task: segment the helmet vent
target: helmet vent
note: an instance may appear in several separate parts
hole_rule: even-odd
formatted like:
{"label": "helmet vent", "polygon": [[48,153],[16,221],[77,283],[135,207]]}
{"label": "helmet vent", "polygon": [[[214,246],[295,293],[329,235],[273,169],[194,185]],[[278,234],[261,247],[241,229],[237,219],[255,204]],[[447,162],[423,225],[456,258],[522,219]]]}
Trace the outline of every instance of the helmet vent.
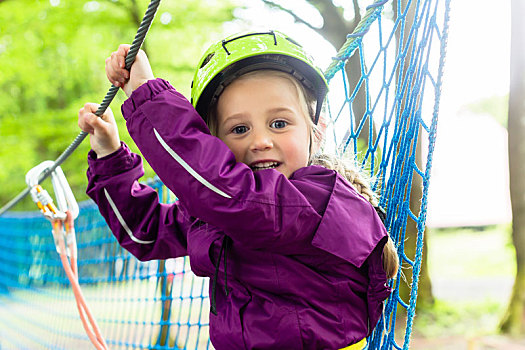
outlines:
{"label": "helmet vent", "polygon": [[211,59],[212,59],[215,54],[216,53],[211,53],[207,55],[203,61],[200,67],[200,69],[207,65]]}
{"label": "helmet vent", "polygon": [[290,41],[292,43],[297,46],[302,48],[302,46],[294,40],[288,37],[286,37],[286,40]]}

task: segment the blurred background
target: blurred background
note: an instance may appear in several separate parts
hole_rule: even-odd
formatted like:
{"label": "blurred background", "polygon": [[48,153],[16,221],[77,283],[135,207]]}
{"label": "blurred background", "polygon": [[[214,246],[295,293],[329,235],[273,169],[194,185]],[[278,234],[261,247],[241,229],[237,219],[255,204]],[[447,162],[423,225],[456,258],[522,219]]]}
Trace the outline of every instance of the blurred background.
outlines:
{"label": "blurred background", "polygon": [[[525,349],[524,283],[516,284],[515,303],[510,304],[517,269],[516,248],[512,238],[512,209],[510,197],[508,135],[511,46],[511,0],[452,0],[447,56],[442,90],[438,131],[429,195],[427,225],[428,293],[418,309],[412,343],[413,349]],[[26,171],[44,160],[56,158],[79,132],[76,120],[78,110],[86,102],[100,102],[109,86],[104,73],[104,59],[122,43],[130,42],[149,2],[142,0],[0,0],[0,207],[25,188],[24,178]],[[197,59],[208,45],[227,34],[256,27],[282,30],[301,43],[313,55],[321,68],[328,66],[337,49],[322,34],[323,19],[318,9],[328,5],[350,21],[354,13],[354,4],[364,9],[371,1],[243,0],[179,0],[162,2],[145,45],[156,76],[166,78],[184,94],[189,97],[190,84]],[[86,199],[85,190],[86,155],[90,147],[86,140],[62,166],[79,202]],[[121,138],[133,146],[118,111],[125,94],[119,93],[112,106],[119,122]],[[34,210],[34,204],[27,198],[12,210]],[[155,175],[147,166],[146,177]],[[525,47],[525,35],[518,38]],[[525,193],[515,193],[523,198]]]}

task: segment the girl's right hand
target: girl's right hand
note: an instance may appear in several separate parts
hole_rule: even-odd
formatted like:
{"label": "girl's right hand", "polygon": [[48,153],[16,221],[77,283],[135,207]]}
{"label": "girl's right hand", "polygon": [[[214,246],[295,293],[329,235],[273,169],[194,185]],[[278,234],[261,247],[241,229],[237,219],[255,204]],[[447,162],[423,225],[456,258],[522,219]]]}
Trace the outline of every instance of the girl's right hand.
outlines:
{"label": "girl's right hand", "polygon": [[134,90],[149,80],[155,79],[147,57],[143,50],[139,50],[137,54],[134,62],[131,67],[131,71],[125,70],[125,60],[131,45],[123,44],[119,46],[118,50],[112,53],[111,56],[106,59],[105,64],[107,77],[112,84],[123,89],[127,96],[129,97]]}
{"label": "girl's right hand", "polygon": [[99,159],[118,150],[121,145],[117,126],[112,112],[110,108],[107,108],[103,115],[100,117],[94,114],[100,105],[93,103],[86,103],[84,107],[79,110],[78,125],[84,131],[90,134],[90,141],[91,147]]}

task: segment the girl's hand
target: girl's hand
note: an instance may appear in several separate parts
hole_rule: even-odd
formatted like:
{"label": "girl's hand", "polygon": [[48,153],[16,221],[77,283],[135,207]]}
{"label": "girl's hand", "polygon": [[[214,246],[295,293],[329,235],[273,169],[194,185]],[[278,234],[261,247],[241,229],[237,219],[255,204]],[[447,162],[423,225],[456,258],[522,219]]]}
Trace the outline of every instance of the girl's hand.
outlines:
{"label": "girl's hand", "polygon": [[100,158],[110,154],[118,150],[121,146],[117,126],[112,111],[108,108],[102,116],[98,117],[94,114],[100,105],[93,103],[86,103],[84,107],[79,110],[78,126],[84,131],[90,134],[90,141],[91,147],[96,154]]}
{"label": "girl's hand", "polygon": [[114,52],[105,61],[107,77],[112,84],[123,89],[127,96],[129,97],[134,90],[149,80],[155,79],[147,57],[143,50],[138,51],[130,72],[125,69],[125,60],[131,45],[123,44],[119,46],[118,50]]}

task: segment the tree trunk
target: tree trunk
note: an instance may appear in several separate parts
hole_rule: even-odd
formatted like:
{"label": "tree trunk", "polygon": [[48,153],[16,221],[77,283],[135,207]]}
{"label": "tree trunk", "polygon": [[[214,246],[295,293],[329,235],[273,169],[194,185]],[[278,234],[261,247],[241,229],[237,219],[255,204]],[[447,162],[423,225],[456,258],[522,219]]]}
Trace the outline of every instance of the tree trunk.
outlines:
{"label": "tree trunk", "polygon": [[[352,94],[360,80],[362,71],[361,62],[361,52],[358,50],[353,56],[349,58],[346,64],[345,69],[347,77],[349,89],[349,93]],[[352,109],[354,116],[355,123],[354,127],[354,131],[357,129],[363,118],[366,112],[366,106],[367,98],[365,84],[362,84],[356,94],[352,104]],[[371,144],[369,139],[370,117],[364,123],[362,128],[358,136],[358,140],[360,140],[360,146],[363,147],[354,151],[357,153],[362,152],[367,150]],[[373,138],[372,143],[375,138],[375,128],[373,128]]]}
{"label": "tree trunk", "polygon": [[[331,26],[321,28],[319,32],[338,50],[346,41],[346,35],[353,32],[359,23],[359,17],[351,22],[345,22],[340,18],[336,19],[325,14],[323,14],[324,23],[331,23]],[[348,99],[353,93],[361,77],[362,68],[361,65],[361,52],[358,50],[346,61],[345,69],[348,85]],[[352,110],[354,117],[355,123],[353,132],[355,131],[361,122],[365,114],[367,98],[366,93],[365,84],[362,84],[356,94],[352,103]],[[364,124],[358,136],[360,143],[360,148],[354,151],[358,153],[363,151],[363,147],[367,149],[369,145],[369,127],[370,117]],[[348,131],[343,138],[343,145],[350,135]],[[334,23],[340,23],[338,27],[334,29]],[[359,13],[360,10],[356,2],[357,9],[355,13]],[[337,14],[336,10],[330,13]]]}
{"label": "tree trunk", "polygon": [[[427,258],[428,252],[427,239],[428,229],[425,227],[423,239],[423,251],[420,276],[418,287],[418,302],[415,310],[427,308],[434,303],[431,281],[428,269]],[[414,22],[416,5],[413,1],[407,13],[404,28],[405,28],[403,38],[401,38],[400,31],[400,27],[396,32],[396,39],[398,50],[405,49],[409,44],[408,52],[411,52],[412,44],[408,42],[409,38],[410,30]],[[404,248],[405,253],[409,259],[413,260],[415,256],[416,250],[418,229],[416,223],[410,219],[407,221],[406,234]],[[410,209],[414,214],[419,214],[422,195],[422,178],[417,174],[413,176],[412,185],[410,193]],[[412,269],[405,269],[404,273],[408,283],[400,283],[400,296],[405,302],[409,301],[413,278],[412,273]],[[417,138],[416,163],[419,169],[425,169],[422,164],[421,143],[421,127]],[[398,68],[403,70],[401,75],[396,74],[396,77],[401,77],[401,81],[397,81],[397,84],[402,84],[403,79],[406,75],[410,61],[410,56],[407,55],[402,67]],[[398,2],[394,0],[393,5],[394,18],[397,18],[398,10]],[[403,13],[407,7],[408,0],[402,0],[400,12]],[[400,111],[403,111],[405,107],[405,101],[403,101]]]}
{"label": "tree trunk", "polygon": [[[428,268],[427,258],[428,254],[427,243],[428,230],[425,226],[423,240],[423,249],[420,274],[419,278],[416,310],[427,309],[434,304],[435,300],[432,291],[432,286]],[[404,252],[408,258],[414,261],[416,252],[418,228],[416,223],[411,219],[407,219],[406,232],[404,247]],[[410,195],[410,210],[415,214],[419,213],[423,189],[422,178],[417,174],[413,177]],[[402,300],[408,303],[412,287],[413,276],[411,268],[403,270],[407,283],[401,283],[399,292]],[[420,164],[422,163],[421,146],[421,137],[418,136],[416,155],[416,163],[420,169],[425,168]]]}
{"label": "tree trunk", "polygon": [[512,236],[516,254],[517,271],[512,294],[509,305],[500,325],[501,332],[517,335],[525,335],[525,183],[523,179],[525,175],[525,54],[525,27],[523,20],[525,13],[525,3],[521,0],[511,0],[511,51],[510,74],[509,110],[508,121],[508,140],[511,200],[513,217],[512,222]]}

